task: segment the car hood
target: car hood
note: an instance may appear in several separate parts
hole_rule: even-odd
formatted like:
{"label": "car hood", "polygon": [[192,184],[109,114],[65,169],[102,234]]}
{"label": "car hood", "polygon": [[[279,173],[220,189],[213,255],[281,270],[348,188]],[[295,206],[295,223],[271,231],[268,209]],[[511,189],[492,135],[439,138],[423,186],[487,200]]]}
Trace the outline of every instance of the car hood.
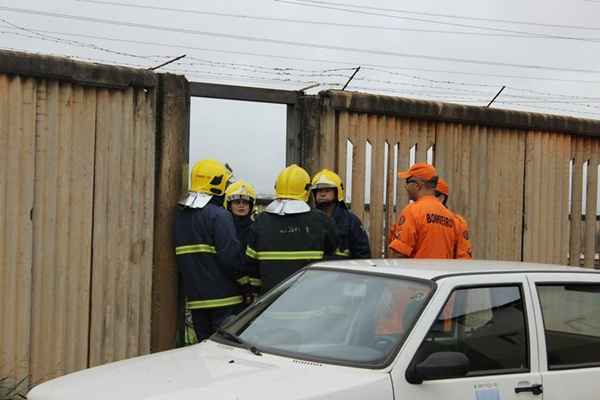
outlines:
{"label": "car hood", "polygon": [[29,400],[93,400],[97,399],[124,400],[175,400],[186,399],[203,400],[288,399],[356,399],[368,397],[392,398],[390,377],[386,372],[328,365],[265,354],[257,356],[247,350],[210,341],[196,345],[109,364],[81,371],[52,380],[35,387],[28,395]]}

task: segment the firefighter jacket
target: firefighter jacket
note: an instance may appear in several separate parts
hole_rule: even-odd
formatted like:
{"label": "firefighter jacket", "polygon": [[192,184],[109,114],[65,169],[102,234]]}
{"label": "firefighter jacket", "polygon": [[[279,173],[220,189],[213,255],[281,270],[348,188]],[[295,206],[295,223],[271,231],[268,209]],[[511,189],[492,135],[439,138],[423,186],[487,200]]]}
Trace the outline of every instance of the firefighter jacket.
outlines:
{"label": "firefighter jacket", "polygon": [[[240,243],[241,257],[242,262],[244,262],[245,258],[244,256],[247,244],[250,228],[254,222],[253,217],[249,215],[244,217],[241,217],[233,215],[233,219],[238,239]],[[261,286],[261,281],[257,271],[246,265],[244,265],[244,275],[238,279],[238,283],[243,286],[243,290],[246,292],[254,293],[258,292]]]}
{"label": "firefighter jacket", "polygon": [[221,206],[212,201],[202,208],[179,207],[176,212],[175,229],[174,235],[175,239],[177,266],[182,278],[184,291],[189,309],[201,309],[223,307],[242,303],[243,299],[236,281],[243,276],[241,250],[231,214]]}
{"label": "firefighter jacket", "polygon": [[340,202],[335,207],[332,218],[336,228],[337,242],[338,243],[335,255],[335,259],[352,259],[371,258],[371,251],[368,237],[359,218],[348,209],[345,204]]}
{"label": "firefighter jacket", "polygon": [[282,215],[264,212],[259,215],[250,229],[246,251],[246,259],[249,267],[257,273],[262,281],[262,291],[267,291],[294,273],[310,263],[328,258],[334,254],[336,246],[336,239],[335,228],[330,219],[322,212],[318,210],[310,210],[306,212]]}

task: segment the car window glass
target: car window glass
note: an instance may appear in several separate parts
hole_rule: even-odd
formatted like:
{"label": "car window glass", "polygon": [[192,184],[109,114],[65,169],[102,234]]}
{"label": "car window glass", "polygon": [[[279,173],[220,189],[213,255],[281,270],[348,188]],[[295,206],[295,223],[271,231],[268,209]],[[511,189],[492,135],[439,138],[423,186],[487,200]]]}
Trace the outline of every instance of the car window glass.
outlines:
{"label": "car window glass", "polygon": [[423,361],[432,354],[438,352],[459,352],[466,355],[470,362],[469,375],[493,374],[525,371],[529,369],[527,330],[521,290],[519,286],[460,288],[452,293],[419,349],[414,362],[418,363]]}
{"label": "car window glass", "polygon": [[600,365],[600,285],[568,284],[548,285],[538,285],[538,294],[542,311],[545,331],[548,365],[549,369],[575,368]]}
{"label": "car window glass", "polygon": [[297,356],[308,356],[312,359],[374,365],[382,363],[405,339],[432,291],[432,284],[397,277],[322,270],[308,270],[284,290],[277,290],[259,301],[255,312],[244,314],[227,329],[264,351]]}

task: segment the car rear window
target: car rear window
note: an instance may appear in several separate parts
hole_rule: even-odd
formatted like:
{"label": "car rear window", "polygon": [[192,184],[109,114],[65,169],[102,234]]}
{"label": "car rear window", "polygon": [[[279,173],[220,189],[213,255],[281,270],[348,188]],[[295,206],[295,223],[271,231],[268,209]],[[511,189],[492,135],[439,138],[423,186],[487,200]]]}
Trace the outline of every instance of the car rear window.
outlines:
{"label": "car rear window", "polygon": [[537,289],[542,311],[545,331],[548,366],[550,370],[600,366],[600,284],[566,283],[564,284],[538,284]]}

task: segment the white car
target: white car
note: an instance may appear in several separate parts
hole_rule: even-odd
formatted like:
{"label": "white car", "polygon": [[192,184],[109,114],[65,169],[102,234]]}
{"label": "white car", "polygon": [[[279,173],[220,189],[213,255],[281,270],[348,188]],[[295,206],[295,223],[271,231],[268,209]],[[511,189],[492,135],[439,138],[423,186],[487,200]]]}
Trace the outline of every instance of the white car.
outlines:
{"label": "white car", "polygon": [[303,270],[261,298],[208,340],[193,346],[114,363],[78,372],[37,386],[27,395],[30,400],[240,399],[441,400],[577,399],[588,400],[600,398],[600,274],[592,270],[545,265],[485,261],[397,260],[320,262]]}

